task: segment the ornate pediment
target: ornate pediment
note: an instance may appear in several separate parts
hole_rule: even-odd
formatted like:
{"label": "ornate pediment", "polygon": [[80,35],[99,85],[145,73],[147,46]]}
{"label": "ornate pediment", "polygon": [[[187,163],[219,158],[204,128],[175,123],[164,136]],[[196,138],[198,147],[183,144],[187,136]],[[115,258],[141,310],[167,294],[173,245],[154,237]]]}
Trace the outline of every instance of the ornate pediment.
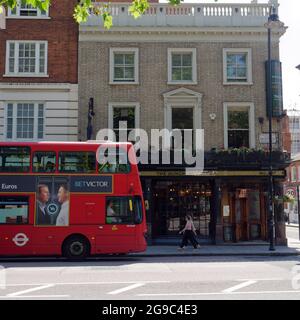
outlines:
{"label": "ornate pediment", "polygon": [[165,100],[165,101],[170,100],[198,100],[198,101],[202,99],[203,94],[183,87],[164,93],[163,96]]}

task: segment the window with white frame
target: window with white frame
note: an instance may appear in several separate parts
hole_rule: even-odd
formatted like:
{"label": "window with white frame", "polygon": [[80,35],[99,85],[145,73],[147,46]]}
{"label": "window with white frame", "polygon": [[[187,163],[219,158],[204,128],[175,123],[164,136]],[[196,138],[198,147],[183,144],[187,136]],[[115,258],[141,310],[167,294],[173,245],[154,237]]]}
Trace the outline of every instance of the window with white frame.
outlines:
{"label": "window with white frame", "polygon": [[[126,104],[122,103],[116,104],[109,104],[109,128],[113,129],[116,136],[117,141],[120,141],[121,135],[128,141],[128,136],[131,131],[135,129],[139,128],[139,103],[130,103]],[[122,125],[122,122],[127,125],[125,129]]]}
{"label": "window with white frame", "polygon": [[13,140],[36,140],[43,139],[44,135],[44,103],[29,103],[7,103],[6,122],[6,138]]}
{"label": "window with white frame", "polygon": [[299,130],[300,128],[300,118],[292,117],[289,120],[289,126],[291,130]]}
{"label": "window with white frame", "polygon": [[138,75],[139,64],[138,49],[136,48],[110,48],[110,83],[137,84],[139,80]]}
{"label": "window with white frame", "polygon": [[197,82],[197,77],[196,56],[196,49],[190,48],[184,48],[178,49],[168,48],[168,83],[185,83],[196,84]]}
{"label": "window with white frame", "polygon": [[6,76],[47,76],[47,41],[7,41],[6,64]]}
{"label": "window with white frame", "polygon": [[300,151],[300,141],[299,137],[297,138],[294,137],[296,136],[295,134],[293,138],[293,134],[292,136],[292,146],[291,150],[292,148],[291,152],[293,155],[299,153]]}
{"label": "window with white frame", "polygon": [[172,115],[171,113],[172,121],[172,130],[176,129],[181,131],[181,135],[182,139],[181,141],[177,141],[173,137],[172,142],[172,147],[175,149],[183,149],[186,143],[187,146],[186,138],[190,139],[189,142],[192,145],[194,145],[194,107],[190,106],[191,107],[186,107],[174,106],[176,107],[172,107]]}
{"label": "window with white frame", "polygon": [[249,148],[255,148],[255,137],[254,110],[254,104],[238,104],[234,103],[232,104],[224,104],[224,144],[225,148],[240,148],[244,147]]}
{"label": "window with white frame", "polygon": [[26,1],[22,0],[17,0],[17,5],[13,8],[9,8],[8,11],[8,17],[28,18],[35,18],[33,17],[39,18],[43,18],[48,17],[48,10],[42,10],[38,8],[34,8],[31,4],[27,4]]}
{"label": "window with white frame", "polygon": [[295,166],[291,167],[291,180],[292,182],[296,182],[297,180],[297,168],[298,167]]}
{"label": "window with white frame", "polygon": [[224,84],[252,84],[252,64],[251,49],[246,49],[233,48],[229,49],[223,49],[223,64]]}

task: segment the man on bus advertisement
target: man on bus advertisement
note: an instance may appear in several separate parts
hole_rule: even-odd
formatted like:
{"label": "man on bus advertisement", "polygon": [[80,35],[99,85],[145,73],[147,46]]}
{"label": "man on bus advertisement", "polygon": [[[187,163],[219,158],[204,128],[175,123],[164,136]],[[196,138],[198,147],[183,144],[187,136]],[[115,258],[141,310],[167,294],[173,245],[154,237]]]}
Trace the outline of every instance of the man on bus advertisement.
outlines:
{"label": "man on bus advertisement", "polygon": [[69,183],[69,179],[66,177],[39,177],[37,182],[36,199],[36,225],[65,226],[69,225]]}

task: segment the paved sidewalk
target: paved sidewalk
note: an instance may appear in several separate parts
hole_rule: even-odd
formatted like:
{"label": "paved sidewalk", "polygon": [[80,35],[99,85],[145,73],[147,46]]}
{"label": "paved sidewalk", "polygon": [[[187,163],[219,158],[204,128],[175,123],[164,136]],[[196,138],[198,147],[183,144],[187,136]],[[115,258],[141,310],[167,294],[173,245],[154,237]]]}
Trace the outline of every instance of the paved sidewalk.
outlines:
{"label": "paved sidewalk", "polygon": [[276,251],[269,251],[269,243],[259,243],[254,245],[250,245],[244,244],[245,245],[236,244],[230,245],[226,244],[222,245],[202,245],[200,249],[195,249],[191,246],[189,246],[183,250],[178,250],[178,246],[148,246],[146,252],[142,253],[129,254],[132,256],[144,257],[151,256],[155,257],[164,256],[251,256],[287,256],[300,255],[300,242],[294,239],[289,239],[288,246],[276,246]]}

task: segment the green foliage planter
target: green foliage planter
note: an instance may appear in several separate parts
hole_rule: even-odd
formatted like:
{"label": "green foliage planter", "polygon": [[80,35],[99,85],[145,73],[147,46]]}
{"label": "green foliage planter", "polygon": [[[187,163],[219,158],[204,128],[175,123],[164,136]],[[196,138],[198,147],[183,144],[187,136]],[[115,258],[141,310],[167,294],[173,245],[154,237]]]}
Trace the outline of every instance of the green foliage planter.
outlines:
{"label": "green foliage planter", "polygon": [[[235,148],[233,149],[227,149],[217,150],[215,149],[205,154],[205,165],[208,167],[224,167],[228,168],[247,167],[251,166],[254,167],[262,167],[266,168],[269,164],[269,152],[264,151],[259,149],[239,148]],[[272,164],[276,167],[280,167],[285,168],[288,164],[290,159],[288,155],[280,151],[272,151]]]}
{"label": "green foliage planter", "polygon": [[283,198],[283,202],[288,203],[294,203],[295,201],[296,200],[292,197],[287,195],[284,195]]}

